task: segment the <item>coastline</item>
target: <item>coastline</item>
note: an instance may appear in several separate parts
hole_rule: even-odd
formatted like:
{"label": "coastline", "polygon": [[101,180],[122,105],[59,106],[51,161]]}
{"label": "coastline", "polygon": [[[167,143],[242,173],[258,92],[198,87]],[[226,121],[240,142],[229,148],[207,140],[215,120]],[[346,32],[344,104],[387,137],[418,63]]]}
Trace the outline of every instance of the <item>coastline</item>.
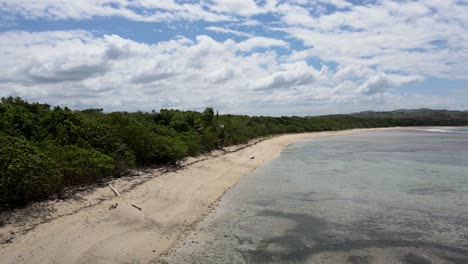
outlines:
{"label": "coastline", "polygon": [[[247,145],[242,145],[226,148],[224,152],[218,151],[185,161],[182,168],[174,172],[150,171],[147,176],[136,180],[120,179],[112,181],[112,185],[122,192],[120,197],[115,196],[108,186],[100,187],[73,200],[42,203],[39,208],[49,213],[44,220],[33,219],[24,223],[20,221],[0,227],[0,234],[6,236],[19,233],[7,243],[0,244],[0,258],[7,263],[146,263],[156,259],[171,248],[186,232],[192,230],[211,210],[224,193],[252,171],[276,158],[286,146],[299,141],[311,140],[316,137],[348,134],[362,131],[410,129],[421,129],[421,127],[397,127],[393,128],[378,128],[282,135],[264,140],[258,140]],[[132,204],[138,205],[142,210],[135,209]],[[109,206],[119,203],[114,210]]]}

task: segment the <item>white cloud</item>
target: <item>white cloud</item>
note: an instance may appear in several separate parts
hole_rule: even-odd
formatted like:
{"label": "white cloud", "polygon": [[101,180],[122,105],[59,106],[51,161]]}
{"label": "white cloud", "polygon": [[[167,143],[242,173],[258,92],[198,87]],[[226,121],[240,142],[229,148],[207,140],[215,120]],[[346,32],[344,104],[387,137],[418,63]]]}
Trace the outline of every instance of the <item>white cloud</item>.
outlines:
{"label": "white cloud", "polygon": [[351,78],[360,78],[368,76],[375,74],[375,71],[369,68],[362,65],[355,65],[351,64],[343,67],[339,67],[337,71],[334,75],[333,78],[338,81],[341,82]]}
{"label": "white cloud", "polygon": [[[392,1],[369,1],[359,6],[344,0],[321,1],[287,0],[208,0],[204,1],[148,0],[36,0],[0,0],[0,12],[9,16],[7,23],[17,23],[13,18],[61,20],[116,16],[135,21],[156,22],[184,20],[188,30],[195,28],[205,29],[208,35],[213,32],[227,34],[214,37],[204,35],[188,38],[181,37],[153,44],[142,43],[115,35],[98,36],[83,30],[35,32],[12,31],[0,33],[0,96],[19,95],[32,100],[43,100],[82,108],[99,105],[108,109],[131,110],[137,108],[144,110],[163,107],[194,108],[213,106],[227,110],[262,111],[296,111],[307,114],[307,106],[319,109],[326,107],[340,111],[363,110],[362,107],[379,109],[407,105],[436,106],[440,104],[467,105],[458,102],[464,97],[447,97],[427,96],[400,95],[404,92],[395,88],[433,78],[468,81],[468,72],[465,65],[468,60],[468,5],[463,1],[450,0]],[[323,64],[334,65],[331,70],[316,68]],[[241,37],[242,41],[230,40],[230,35]],[[201,25],[191,21],[204,21]]]}
{"label": "white cloud", "polygon": [[[208,11],[199,3],[187,4],[189,3],[179,3],[173,0],[160,0],[156,1],[144,0],[78,0],[71,1],[65,0],[42,0],[38,1],[22,0],[0,0],[0,10],[7,14],[19,15],[26,18],[31,19],[43,18],[50,19],[89,19],[100,16],[120,16],[135,21],[158,22],[177,20],[202,20],[211,22],[220,21],[229,21],[234,19],[232,17]],[[145,12],[137,12],[142,9]]]}
{"label": "white cloud", "polygon": [[230,105],[236,103],[233,98],[241,100],[243,96],[250,97],[245,80],[257,80],[270,73],[262,65],[268,65],[272,69],[279,67],[276,53],[270,50],[259,53],[236,55],[238,50],[245,50],[256,47],[265,47],[284,43],[269,39],[255,39],[237,43],[231,40],[219,42],[207,36],[199,36],[193,41],[183,38],[151,45],[137,42],[114,35],[106,35],[102,37],[96,37],[86,31],[58,31],[37,33],[19,32],[0,33],[1,56],[0,67],[6,70],[0,79],[0,96],[17,95],[34,100],[46,100],[77,107],[92,106],[97,102],[108,109],[117,109],[138,108],[146,110],[163,107],[176,106],[186,108],[203,107],[211,105],[214,100],[218,104]]}
{"label": "white cloud", "polygon": [[[311,57],[317,57],[325,61],[333,61],[344,67],[348,65],[359,65],[363,67],[374,67],[381,71],[400,71],[409,74],[423,75],[449,79],[461,79],[468,80],[468,70],[463,66],[468,59],[468,27],[468,16],[460,15],[468,13],[468,5],[455,1],[431,1],[411,1],[405,2],[379,1],[375,4],[356,6],[329,14],[313,16],[309,11],[302,7],[284,5],[278,10],[282,15],[282,20],[286,26],[273,28],[287,33],[291,36],[304,42],[309,49],[301,51],[294,51],[289,60],[302,60]],[[438,42],[442,45],[433,44]]]}
{"label": "white cloud", "polygon": [[222,27],[212,26],[210,26],[205,28],[207,30],[215,32],[220,33],[230,34],[243,37],[253,37],[253,35],[251,34],[239,31],[226,28]]}
{"label": "white cloud", "polygon": [[385,74],[381,73],[370,78],[363,84],[358,89],[359,93],[371,95],[369,94],[384,93],[388,88],[392,88],[404,85],[422,81],[424,77],[420,76],[404,76],[391,74]]}
{"label": "white cloud", "polygon": [[[207,106],[212,106],[225,111],[238,111],[239,107],[248,112],[254,109],[258,110],[259,104],[280,109],[286,104],[303,105],[319,102],[348,102],[352,100],[360,100],[368,95],[360,94],[365,89],[358,87],[359,83],[352,82],[349,91],[332,88],[345,81],[339,80],[335,77],[338,73],[331,72],[324,66],[319,70],[310,66],[304,61],[286,63],[272,50],[265,50],[261,52],[237,54],[239,50],[246,50],[256,47],[268,47],[272,45],[285,45],[280,41],[266,38],[261,40],[254,38],[239,42],[228,40],[220,42],[204,35],[198,36],[193,40],[182,38],[151,45],[137,42],[114,35],[108,35],[97,37],[86,31],[55,31],[38,33],[18,32],[0,33],[1,57],[0,68],[7,69],[0,79],[0,96],[17,95],[28,99],[62,104],[77,108],[101,106],[108,110],[147,110],[171,107],[190,109],[200,109]],[[406,81],[405,77],[389,75],[391,86],[395,86]],[[376,85],[370,81],[366,84],[371,90]]]}
{"label": "white cloud", "polygon": [[291,25],[299,25],[312,27],[316,24],[316,20],[310,13],[307,9],[301,6],[286,4],[280,4],[277,9],[278,13],[282,15],[282,19],[286,24]]}
{"label": "white cloud", "polygon": [[263,37],[253,37],[246,40],[236,44],[236,48],[239,50],[244,51],[252,50],[254,48],[262,48],[275,46],[280,47],[288,47],[289,45],[288,43],[282,40],[278,39]]}
{"label": "white cloud", "polygon": [[334,5],[339,8],[343,8],[350,7],[353,5],[351,3],[345,0],[328,0],[328,2]]}
{"label": "white cloud", "polygon": [[209,8],[217,12],[232,14],[247,16],[252,16],[250,15],[258,14],[264,12],[261,8],[258,7],[254,0],[211,0],[215,3]]}
{"label": "white cloud", "polygon": [[287,89],[296,86],[310,84],[318,80],[322,73],[307,65],[304,61],[300,63],[286,64],[281,65],[281,69],[277,71],[270,73],[266,76],[262,78],[251,83],[250,87],[255,90]]}

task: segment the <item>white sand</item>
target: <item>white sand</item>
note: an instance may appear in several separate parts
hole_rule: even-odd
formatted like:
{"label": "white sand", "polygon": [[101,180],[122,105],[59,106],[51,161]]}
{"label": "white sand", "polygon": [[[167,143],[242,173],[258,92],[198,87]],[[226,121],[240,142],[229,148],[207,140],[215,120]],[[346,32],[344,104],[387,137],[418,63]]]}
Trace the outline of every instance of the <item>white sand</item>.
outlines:
{"label": "white sand", "polygon": [[[89,193],[83,194],[78,201],[64,201],[43,203],[35,206],[44,209],[55,209],[44,221],[33,217],[25,221],[21,221],[10,223],[0,229],[0,233],[5,237],[9,235],[10,231],[23,234],[14,236],[13,243],[0,244],[0,260],[2,264],[15,263],[147,263],[167,251],[189,230],[193,229],[200,220],[210,211],[214,204],[228,189],[234,185],[246,174],[277,157],[283,148],[292,143],[320,136],[351,133],[359,130],[283,135],[262,141],[254,145],[243,148],[237,146],[229,149],[241,149],[234,152],[223,154],[216,152],[197,159],[195,163],[175,172],[162,173],[155,170],[149,176],[159,176],[143,180],[137,179],[129,183],[124,179],[117,180],[112,183],[121,193],[120,197],[115,196],[109,187],[100,187]],[[118,202],[117,208],[109,211],[109,206]],[[132,202],[141,207],[141,211],[131,206]],[[37,226],[29,232],[24,231],[33,226]],[[131,188],[136,182],[140,184]]]}

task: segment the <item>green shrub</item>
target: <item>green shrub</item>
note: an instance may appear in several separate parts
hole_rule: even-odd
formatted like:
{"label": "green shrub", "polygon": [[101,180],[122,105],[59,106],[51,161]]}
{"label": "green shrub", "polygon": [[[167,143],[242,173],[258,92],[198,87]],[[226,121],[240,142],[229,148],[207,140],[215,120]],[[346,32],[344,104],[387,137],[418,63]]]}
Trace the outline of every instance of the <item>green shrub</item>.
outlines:
{"label": "green shrub", "polygon": [[202,135],[201,138],[201,145],[204,151],[205,150],[211,150],[215,148],[217,143],[218,138],[216,133],[212,127],[209,127],[204,130]]}
{"label": "green shrub", "polygon": [[36,200],[45,198],[60,191],[62,187],[62,175],[58,169],[55,162],[38,151],[26,141],[14,137],[6,136],[0,134],[0,200],[7,203],[18,203],[22,204],[30,200]]}
{"label": "green shrub", "polygon": [[159,162],[166,163],[173,163],[182,158],[186,156],[188,149],[184,143],[178,139],[165,136],[159,136],[155,142],[153,146],[154,152],[157,156]]}
{"label": "green shrub", "polygon": [[183,142],[187,149],[187,155],[193,156],[201,152],[202,148],[200,144],[199,143],[200,138],[198,133],[190,133],[186,132],[188,133],[183,133],[178,136],[179,139]]}
{"label": "green shrub", "polygon": [[127,169],[135,167],[136,163],[136,158],[134,152],[130,149],[124,144],[121,144],[117,150],[113,152],[114,170],[114,175],[117,176],[121,176],[123,172],[125,172]]}
{"label": "green shrub", "polygon": [[54,159],[59,165],[59,169],[63,176],[63,182],[65,186],[71,186],[81,184],[93,183],[98,179],[112,175],[114,168],[114,163],[112,158],[93,149],[86,149],[73,145],[68,145],[66,146],[49,146],[47,149],[48,155]]}

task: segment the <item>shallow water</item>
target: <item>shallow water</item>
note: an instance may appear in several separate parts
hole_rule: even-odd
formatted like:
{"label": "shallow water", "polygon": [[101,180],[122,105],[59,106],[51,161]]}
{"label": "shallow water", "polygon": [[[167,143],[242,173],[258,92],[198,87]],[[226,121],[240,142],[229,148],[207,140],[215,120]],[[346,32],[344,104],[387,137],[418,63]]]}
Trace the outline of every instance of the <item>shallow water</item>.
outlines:
{"label": "shallow water", "polygon": [[296,143],[285,149],[277,159],[247,176],[224,196],[218,208],[199,225],[199,231],[190,235],[173,254],[163,259],[164,263],[395,263],[425,264],[430,263],[468,263],[468,133],[443,133],[435,131],[370,131],[341,136],[322,137],[313,141]]}

